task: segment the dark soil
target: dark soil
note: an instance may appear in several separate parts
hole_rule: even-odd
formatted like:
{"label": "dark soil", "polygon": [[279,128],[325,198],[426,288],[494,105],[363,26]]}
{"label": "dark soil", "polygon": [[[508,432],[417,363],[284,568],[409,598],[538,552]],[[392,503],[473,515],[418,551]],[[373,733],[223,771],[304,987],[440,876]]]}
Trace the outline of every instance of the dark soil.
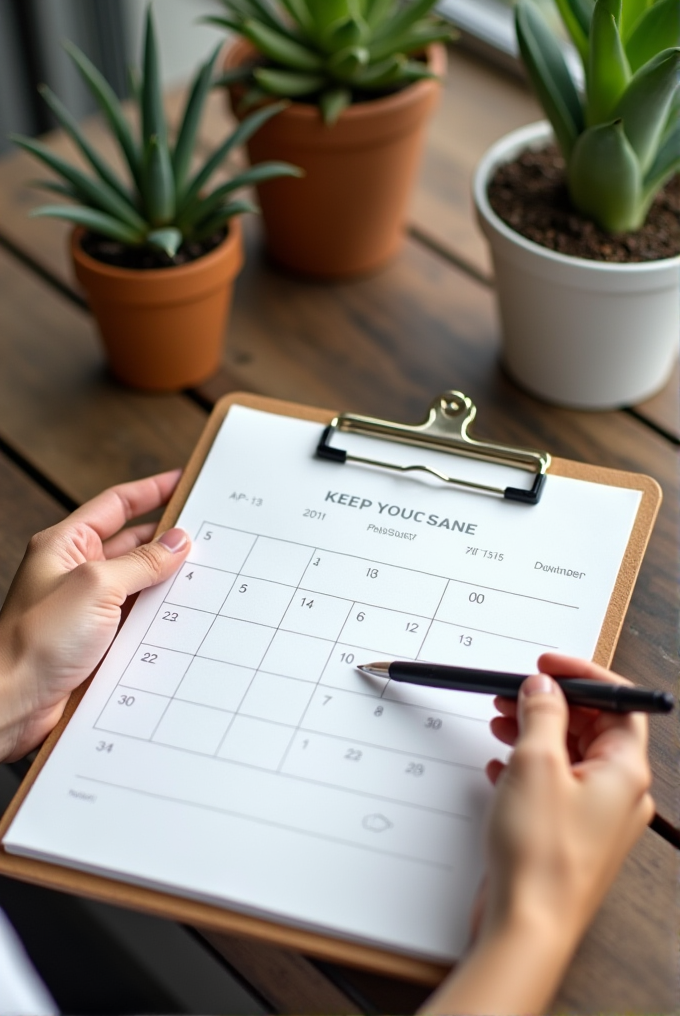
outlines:
{"label": "dark soil", "polygon": [[199,242],[193,241],[183,243],[173,258],[158,250],[147,247],[132,247],[91,232],[86,232],[81,241],[81,247],[89,255],[99,261],[118,267],[139,270],[169,268],[188,263],[198,259],[216,248],[223,241],[227,231],[223,228],[208,238]]}
{"label": "dark soil", "polygon": [[488,188],[489,201],[495,212],[514,230],[538,244],[560,253],[593,260],[628,263],[658,260],[680,254],[680,175],[676,175],[656,197],[643,226],[639,231],[613,235],[603,230],[593,221],[574,209],[570,202],[565,179],[564,162],[556,146],[552,145],[539,151],[527,151],[519,158],[498,168]]}

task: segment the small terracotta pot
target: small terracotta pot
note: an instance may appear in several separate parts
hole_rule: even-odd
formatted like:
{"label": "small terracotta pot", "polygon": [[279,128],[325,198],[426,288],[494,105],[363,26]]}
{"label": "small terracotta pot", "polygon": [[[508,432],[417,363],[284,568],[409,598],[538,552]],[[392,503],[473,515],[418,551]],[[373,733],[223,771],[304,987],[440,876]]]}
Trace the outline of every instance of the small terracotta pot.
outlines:
{"label": "small terracotta pot", "polygon": [[230,306],[234,281],[243,263],[242,233],[239,221],[233,218],[223,242],[211,252],[190,263],[171,268],[142,270],[115,267],[92,258],[81,248],[82,228],[76,228],[71,235],[71,252],[77,279],[85,289],[90,307],[97,321],[112,373],[122,382],[133,387],[154,391],[175,391],[200,383],[214,373],[220,364],[225,326]]}
{"label": "small terracotta pot", "polygon": [[[408,203],[421,156],[426,123],[438,100],[441,85],[435,78],[414,83],[394,94],[349,106],[331,128],[323,123],[317,106],[297,101],[266,123],[247,144],[251,164],[271,159],[288,161],[306,171],[304,179],[277,178],[258,189],[269,253],[277,262],[297,272],[321,278],[341,278],[371,272],[394,256],[402,243]],[[249,42],[239,38],[226,52],[225,70],[240,66],[254,51]],[[428,49],[428,64],[434,73],[442,76],[446,67],[446,48],[436,44]],[[238,118],[243,86],[233,86],[229,91],[232,110]]]}

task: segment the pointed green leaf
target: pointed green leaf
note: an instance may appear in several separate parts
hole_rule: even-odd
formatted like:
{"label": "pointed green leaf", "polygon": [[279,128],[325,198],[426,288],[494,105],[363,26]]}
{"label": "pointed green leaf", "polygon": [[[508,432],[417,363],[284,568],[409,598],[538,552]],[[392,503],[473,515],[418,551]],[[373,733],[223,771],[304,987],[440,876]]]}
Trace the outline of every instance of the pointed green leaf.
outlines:
{"label": "pointed green leaf", "polygon": [[680,171],[680,117],[673,124],[670,130],[664,137],[653,162],[644,180],[645,194],[650,202],[656,194],[675,173]]}
{"label": "pointed green leaf", "polygon": [[40,179],[28,181],[28,186],[37,188],[61,195],[71,200],[79,200],[78,192],[74,188],[67,184],[60,183],[54,180]]}
{"label": "pointed green leaf", "polygon": [[255,186],[269,180],[284,177],[294,177],[298,178],[304,176],[304,171],[288,163],[275,161],[259,163],[233,178],[219,187],[206,197],[198,199],[184,211],[177,224],[185,231],[214,213],[225,201],[229,194],[245,187]]}
{"label": "pointed green leaf", "polygon": [[233,149],[246,142],[265,122],[285,109],[288,104],[284,102],[278,102],[266,106],[249,115],[227,139],[217,149],[193,178],[184,196],[181,207],[178,211],[180,215],[194,201],[213,174],[219,167]]}
{"label": "pointed green leaf", "polygon": [[141,175],[141,159],[138,147],[133,137],[131,129],[123,114],[121,106],[113,90],[103,76],[85,55],[73,44],[66,40],[64,47],[86,83],[107,120],[129,166],[133,178],[139,186]]}
{"label": "pointed green leaf", "polygon": [[93,179],[55,154],[42,143],[18,135],[10,135],[10,139],[35,156],[73,186],[82,202],[116,217],[134,229],[145,229],[144,221],[135,210],[104,182]]}
{"label": "pointed green leaf", "polygon": [[394,54],[408,54],[423,50],[432,43],[438,41],[449,42],[454,37],[454,33],[450,26],[437,26],[435,22],[429,23],[427,22],[420,26],[415,26],[403,34],[385,36],[380,41],[369,46],[372,60],[380,60]]}
{"label": "pointed green leaf", "polygon": [[389,58],[373,62],[358,71],[355,80],[355,86],[363,88],[379,88],[394,81],[398,80],[404,61],[404,57],[390,56]]}
{"label": "pointed green leaf", "polygon": [[319,105],[324,123],[329,126],[335,124],[341,114],[351,103],[352,98],[351,91],[345,88],[335,88],[327,90],[321,94],[319,101]]}
{"label": "pointed green leaf", "polygon": [[323,37],[324,33],[334,24],[357,12],[351,0],[305,0],[314,28],[315,37],[319,42]]}
{"label": "pointed green leaf", "polygon": [[618,102],[623,94],[631,76],[630,69],[617,28],[615,8],[620,16],[621,0],[597,0],[591,26],[589,57],[587,71],[587,92],[586,121],[590,126],[611,120]]}
{"label": "pointed green leaf", "polygon": [[171,258],[175,256],[183,241],[183,236],[181,230],[170,227],[168,228],[154,230],[148,233],[146,237],[146,244],[161,250]]}
{"label": "pointed green leaf", "polygon": [[132,229],[111,216],[88,207],[76,206],[56,205],[54,206],[42,206],[30,212],[30,217],[46,217],[62,219],[84,227],[89,230],[131,246],[139,246],[144,240],[144,231],[139,232]]}
{"label": "pointed green leaf", "polygon": [[303,0],[281,0],[281,4],[288,12],[293,21],[303,30],[304,34],[308,37],[313,30],[313,21],[307,6]]}
{"label": "pointed green leaf", "polygon": [[364,14],[365,17],[370,26],[374,28],[385,20],[395,7],[394,0],[366,0]]}
{"label": "pointed green leaf", "polygon": [[151,4],[148,5],[147,11],[144,49],[144,58],[141,103],[143,145],[147,145],[152,137],[157,137],[159,145],[167,145],[167,130],[162,98],[161,77],[157,43]]}
{"label": "pointed green leaf", "polygon": [[556,0],[556,3],[568,32],[585,66],[588,58],[588,43],[590,24],[594,6],[594,0]]}
{"label": "pointed green leaf", "polygon": [[522,58],[536,93],[550,121],[564,156],[568,159],[577,138],[583,129],[583,113],[580,100],[560,47],[539,11],[530,0],[519,0],[515,12],[517,38]]}
{"label": "pointed green leaf", "polygon": [[436,0],[413,0],[408,5],[395,7],[396,13],[382,21],[380,25],[374,28],[374,36],[375,40],[382,39],[384,35],[402,33],[429,14],[433,8]]}
{"label": "pointed green leaf", "polygon": [[354,18],[350,17],[331,26],[324,34],[322,40],[322,45],[325,51],[331,54],[363,44],[368,37],[369,31],[367,24],[360,18]]}
{"label": "pointed green leaf", "polygon": [[298,70],[309,71],[319,70],[323,65],[323,60],[319,55],[306,47],[254,21],[247,21],[243,27],[242,32],[258,49],[273,61],[278,64]]}
{"label": "pointed green leaf", "polygon": [[637,21],[643,14],[654,2],[654,0],[623,0],[622,7],[622,13],[620,30],[625,45],[627,41]]}
{"label": "pointed green leaf", "polygon": [[130,196],[125,187],[113,171],[101,157],[82,132],[76,120],[54,93],[45,85],[41,85],[38,90],[56,117],[63,129],[85,156],[99,177],[121,196],[121,198],[131,204]]}
{"label": "pointed green leaf", "polygon": [[669,112],[678,86],[678,72],[680,68],[680,48],[663,51],[637,71],[632,78],[616,109],[616,116],[621,118],[626,135],[640,162],[643,175],[647,173],[667,125]]}
{"label": "pointed green leaf", "polygon": [[340,81],[351,82],[359,69],[366,66],[369,61],[369,54],[367,49],[360,47],[354,47],[334,54],[328,61],[328,69],[331,74]]}
{"label": "pointed green leaf", "polygon": [[642,212],[642,178],[637,158],[618,120],[613,123],[589,128],[578,138],[568,165],[568,183],[571,200],[580,211],[591,217],[609,232],[616,233],[640,228]]}
{"label": "pointed green leaf", "polygon": [[278,95],[292,98],[311,94],[321,89],[327,81],[326,76],[316,73],[310,73],[281,71],[259,68],[254,71],[254,77],[266,92],[273,95]]}
{"label": "pointed green leaf", "polygon": [[244,200],[239,200],[224,205],[220,210],[203,222],[199,224],[193,234],[194,239],[200,240],[209,237],[224,226],[229,219],[237,215],[248,213],[259,214],[259,208],[251,202]]}
{"label": "pointed green leaf", "polygon": [[229,86],[235,83],[246,81],[253,71],[254,63],[248,63],[224,72],[214,79],[212,83],[213,88]]}
{"label": "pointed green leaf", "polygon": [[144,170],[144,186],[142,192],[146,217],[152,226],[164,226],[173,220],[176,208],[176,193],[172,165],[167,145],[162,143],[156,136],[152,136],[147,143]]}
{"label": "pointed green leaf", "polygon": [[626,51],[632,71],[636,71],[664,49],[680,46],[680,0],[660,0],[645,11],[634,27],[626,44]]}
{"label": "pointed green leaf", "polygon": [[194,79],[188,96],[173,153],[173,168],[177,193],[181,192],[190,164],[196,141],[197,134],[206,99],[211,87],[212,74],[214,65],[221,48],[221,43],[200,68]]}

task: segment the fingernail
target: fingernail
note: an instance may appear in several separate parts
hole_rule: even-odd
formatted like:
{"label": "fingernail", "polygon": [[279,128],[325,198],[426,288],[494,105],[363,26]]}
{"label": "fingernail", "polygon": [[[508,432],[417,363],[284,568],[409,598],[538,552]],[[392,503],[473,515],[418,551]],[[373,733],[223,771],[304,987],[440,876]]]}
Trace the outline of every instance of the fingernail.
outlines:
{"label": "fingernail", "polygon": [[188,535],[183,529],[177,528],[172,528],[161,535],[157,541],[172,553],[176,553],[184,548],[189,540]]}
{"label": "fingernail", "polygon": [[548,676],[544,674],[535,674],[528,677],[521,685],[521,693],[525,696],[529,696],[539,694],[554,694],[556,689],[555,682]]}

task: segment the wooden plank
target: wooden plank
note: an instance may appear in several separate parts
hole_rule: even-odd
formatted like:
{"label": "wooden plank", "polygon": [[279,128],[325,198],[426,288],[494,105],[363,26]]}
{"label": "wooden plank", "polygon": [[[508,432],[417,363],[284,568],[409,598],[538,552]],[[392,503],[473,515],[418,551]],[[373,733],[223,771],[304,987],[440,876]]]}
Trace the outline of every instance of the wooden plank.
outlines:
{"label": "wooden plank", "polygon": [[0,354],[3,366],[0,376],[0,436],[75,501],[85,500],[110,484],[182,465],[187,459],[205,421],[205,412],[181,396],[148,395],[124,389],[106,375],[103,356],[89,316],[37,281],[33,275],[0,251]]}
{"label": "wooden plank", "polygon": [[5,454],[0,454],[0,531],[2,535],[0,542],[0,607],[4,601],[12,579],[22,559],[28,542],[32,535],[59,522],[66,514],[65,509],[28,477]]}

